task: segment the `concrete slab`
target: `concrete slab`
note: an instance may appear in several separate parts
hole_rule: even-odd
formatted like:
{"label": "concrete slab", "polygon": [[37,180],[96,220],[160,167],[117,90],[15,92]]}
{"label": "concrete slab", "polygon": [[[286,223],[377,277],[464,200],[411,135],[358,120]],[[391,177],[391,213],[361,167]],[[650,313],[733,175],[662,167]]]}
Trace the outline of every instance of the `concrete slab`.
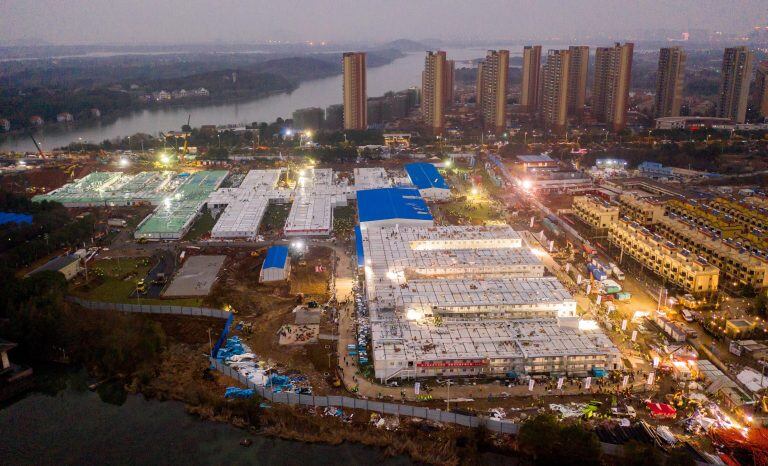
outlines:
{"label": "concrete slab", "polygon": [[226,256],[220,255],[214,256],[193,256],[188,258],[165,291],[162,296],[166,297],[207,296],[218,277],[219,272],[224,263]]}

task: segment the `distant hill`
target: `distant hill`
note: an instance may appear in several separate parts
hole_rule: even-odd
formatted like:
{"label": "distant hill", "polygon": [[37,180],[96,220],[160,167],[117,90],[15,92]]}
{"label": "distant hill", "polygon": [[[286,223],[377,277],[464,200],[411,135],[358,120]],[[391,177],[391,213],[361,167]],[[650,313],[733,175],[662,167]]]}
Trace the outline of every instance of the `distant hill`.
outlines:
{"label": "distant hill", "polygon": [[407,39],[400,39],[387,43],[380,48],[387,49],[393,49],[398,50],[404,52],[413,52],[426,51],[430,49],[430,47],[423,43]]}
{"label": "distant hill", "polygon": [[282,76],[294,82],[298,82],[306,80],[315,79],[331,76],[341,72],[341,58],[339,57],[333,61],[316,57],[298,56],[296,57],[277,58],[253,65],[248,69],[262,73],[270,73]]}

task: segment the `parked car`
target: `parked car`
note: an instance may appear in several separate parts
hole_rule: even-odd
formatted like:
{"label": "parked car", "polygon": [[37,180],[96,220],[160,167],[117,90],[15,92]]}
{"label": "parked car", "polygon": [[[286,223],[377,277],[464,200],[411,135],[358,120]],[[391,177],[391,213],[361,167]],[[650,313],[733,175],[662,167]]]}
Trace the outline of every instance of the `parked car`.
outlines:
{"label": "parked car", "polygon": [[624,417],[632,419],[635,419],[637,415],[635,410],[632,406],[624,405],[619,406],[611,408],[611,415],[618,417]]}

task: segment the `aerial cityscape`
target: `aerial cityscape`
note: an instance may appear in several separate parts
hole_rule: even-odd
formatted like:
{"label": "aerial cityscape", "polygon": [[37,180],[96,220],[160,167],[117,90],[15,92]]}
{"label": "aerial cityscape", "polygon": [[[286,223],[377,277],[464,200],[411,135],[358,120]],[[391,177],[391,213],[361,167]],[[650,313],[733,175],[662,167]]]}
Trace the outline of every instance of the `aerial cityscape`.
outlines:
{"label": "aerial cityscape", "polygon": [[754,0],[657,3],[616,1],[346,2],[322,0],[276,5],[236,0],[227,5],[202,0],[155,5],[119,0],[109,3],[10,0],[0,6],[0,285],[0,456],[5,464],[357,464],[768,465],[768,7]]}

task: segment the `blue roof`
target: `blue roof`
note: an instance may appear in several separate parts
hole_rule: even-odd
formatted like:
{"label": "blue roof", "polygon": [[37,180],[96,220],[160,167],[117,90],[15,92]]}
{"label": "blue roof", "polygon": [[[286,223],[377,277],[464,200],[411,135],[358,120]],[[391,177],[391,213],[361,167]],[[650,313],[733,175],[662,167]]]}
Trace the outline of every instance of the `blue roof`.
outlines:
{"label": "blue roof", "polygon": [[273,268],[284,268],[288,257],[288,246],[272,246],[267,250],[267,254],[265,260],[263,264],[262,269]]}
{"label": "blue roof", "polygon": [[433,218],[425,202],[417,189],[409,188],[381,188],[377,189],[363,190],[357,192],[358,214],[360,223],[372,221],[394,219],[426,220],[431,221]]}
{"label": "blue roof", "polygon": [[32,223],[33,219],[32,215],[26,214],[22,214],[10,212],[0,212],[0,225],[10,223],[18,223],[16,224],[28,223],[26,224]]}
{"label": "blue roof", "polygon": [[443,177],[434,165],[429,163],[412,163],[405,165],[405,169],[411,181],[417,188],[422,189],[434,188],[445,189],[450,189]]}
{"label": "blue roof", "polygon": [[363,241],[361,229],[359,225],[354,228],[355,234],[356,249],[357,263],[358,267],[362,267],[364,264],[364,254]]}

